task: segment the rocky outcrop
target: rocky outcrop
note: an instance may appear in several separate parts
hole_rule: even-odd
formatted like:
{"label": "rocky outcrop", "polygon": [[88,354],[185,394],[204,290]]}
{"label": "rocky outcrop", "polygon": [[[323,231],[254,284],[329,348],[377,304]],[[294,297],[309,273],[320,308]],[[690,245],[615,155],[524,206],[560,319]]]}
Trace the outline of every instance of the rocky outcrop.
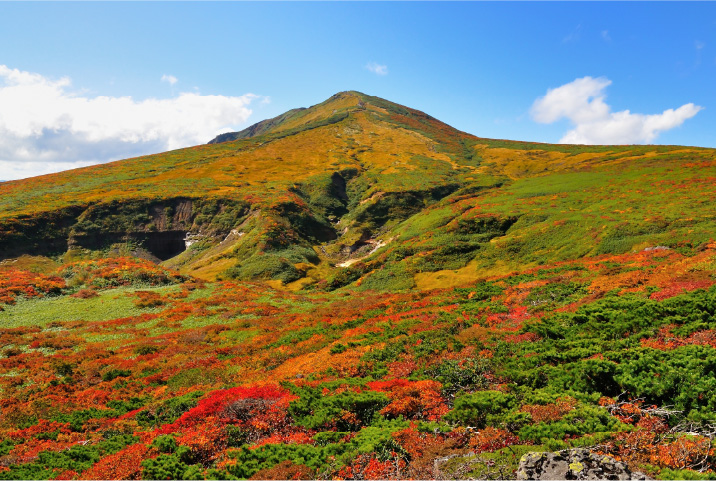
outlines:
{"label": "rocky outcrop", "polygon": [[595,454],[586,449],[575,449],[560,451],[555,453],[547,452],[535,452],[526,454],[521,458],[515,479],[522,480],[643,480],[652,479],[639,472],[632,472],[627,465],[609,456]]}
{"label": "rocky outcrop", "polygon": [[105,250],[111,253],[119,243],[136,246],[136,255],[157,262],[167,260],[178,255],[187,248],[187,236],[199,236],[217,239],[217,243],[246,218],[251,206],[242,200],[210,198],[206,199],[172,198],[161,199],[138,198],[94,203],[0,221],[0,260],[26,255],[62,255],[72,249]]}

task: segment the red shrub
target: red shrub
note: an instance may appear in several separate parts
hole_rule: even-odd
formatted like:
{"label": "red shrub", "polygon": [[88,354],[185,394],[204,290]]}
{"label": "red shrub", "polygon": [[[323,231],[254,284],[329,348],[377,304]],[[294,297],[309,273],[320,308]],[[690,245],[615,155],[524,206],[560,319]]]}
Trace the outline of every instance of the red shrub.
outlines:
{"label": "red shrub", "polygon": [[137,479],[142,469],[141,462],[145,459],[149,457],[150,448],[143,444],[135,444],[125,448],[118,452],[104,457],[92,467],[81,474],[80,478],[89,480],[122,479]]}

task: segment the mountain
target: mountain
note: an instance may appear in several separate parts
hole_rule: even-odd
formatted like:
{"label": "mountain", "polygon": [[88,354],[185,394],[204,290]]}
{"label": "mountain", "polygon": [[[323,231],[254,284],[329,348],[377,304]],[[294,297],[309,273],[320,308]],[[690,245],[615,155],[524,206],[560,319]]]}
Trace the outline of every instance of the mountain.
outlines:
{"label": "mountain", "polygon": [[317,105],[295,110],[200,146],[0,184],[0,479],[511,479],[557,462],[571,478],[604,477],[675,479],[711,479],[716,471],[712,444],[716,419],[716,150],[693,147],[556,145],[487,139],[461,132],[422,112],[358,92],[342,92]]}
{"label": "mountain", "polygon": [[714,216],[706,207],[710,200],[691,187],[707,181],[715,157],[712,149],[659,146],[584,146],[537,144],[484,139],[460,132],[422,112],[357,92],[342,92],[311,108],[293,110],[234,134],[226,134],[206,145],[3,184],[0,188],[0,250],[5,258],[26,254],[81,255],[128,245],[132,252],[205,279],[227,278],[277,280],[295,289],[319,283],[318,288],[338,288],[361,279],[365,288],[382,290],[447,286],[499,272],[591,255],[628,252],[656,245],[698,245],[708,240],[714,229]]}

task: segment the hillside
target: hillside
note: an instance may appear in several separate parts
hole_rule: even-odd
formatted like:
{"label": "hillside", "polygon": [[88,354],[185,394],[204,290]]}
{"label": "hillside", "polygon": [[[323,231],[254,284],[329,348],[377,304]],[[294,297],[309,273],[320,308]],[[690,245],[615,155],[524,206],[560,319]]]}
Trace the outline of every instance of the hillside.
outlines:
{"label": "hillside", "polygon": [[[714,229],[713,212],[705,208],[713,202],[714,150],[655,146],[592,147],[519,143],[481,139],[458,131],[418,111],[354,92],[343,92],[318,105],[277,117],[235,140],[3,184],[0,188],[0,245],[5,258],[30,253],[84,255],[130,243],[180,271],[209,280],[220,278],[280,280],[295,289],[322,282],[337,288],[365,276],[366,288],[385,289],[383,278],[396,277],[391,288],[437,287],[476,278],[478,270],[505,273],[522,266],[599,254],[622,253],[652,245],[690,243],[695,246],[708,240]],[[349,272],[333,266],[353,262]],[[185,239],[191,239],[192,247],[185,252]]]}
{"label": "hillside", "polygon": [[461,132],[421,112],[357,92],[342,92],[313,107],[296,109],[201,146],[0,184],[0,479],[273,479],[340,478],[344,479],[511,478],[523,453],[585,446],[660,479],[716,478],[716,452],[712,446],[716,416],[716,150],[695,147],[554,145],[487,139]]}

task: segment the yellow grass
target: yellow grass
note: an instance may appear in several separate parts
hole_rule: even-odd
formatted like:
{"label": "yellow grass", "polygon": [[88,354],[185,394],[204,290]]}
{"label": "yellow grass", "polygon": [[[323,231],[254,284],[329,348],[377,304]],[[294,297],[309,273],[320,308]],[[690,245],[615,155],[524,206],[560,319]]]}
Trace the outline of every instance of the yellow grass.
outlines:
{"label": "yellow grass", "polygon": [[432,272],[417,273],[414,277],[416,288],[422,290],[429,290],[441,288],[450,288],[460,286],[482,280],[492,277],[505,275],[524,268],[525,264],[512,263],[499,260],[495,261],[491,266],[487,266],[479,267],[477,260],[472,260],[465,267],[455,270],[443,270]]}

